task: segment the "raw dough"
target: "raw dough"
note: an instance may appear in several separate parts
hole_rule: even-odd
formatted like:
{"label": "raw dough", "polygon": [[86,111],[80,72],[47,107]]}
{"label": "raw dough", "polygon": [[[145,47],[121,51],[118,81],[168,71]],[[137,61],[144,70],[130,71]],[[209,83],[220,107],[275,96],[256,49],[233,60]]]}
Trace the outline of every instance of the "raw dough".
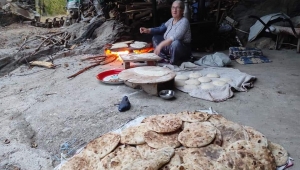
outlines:
{"label": "raw dough", "polygon": [[212,83],[217,86],[222,86],[226,84],[226,82],[219,80],[215,80],[217,81],[213,81]]}
{"label": "raw dough", "polygon": [[206,75],[206,77],[215,78],[219,78],[220,76],[216,73],[210,73]]}
{"label": "raw dough", "polygon": [[189,90],[197,89],[197,86],[195,85],[184,85],[184,89]]}
{"label": "raw dough", "polygon": [[190,85],[197,85],[202,84],[196,79],[190,79],[186,81],[185,80],[185,84]]}
{"label": "raw dough", "polygon": [[183,87],[185,85],[185,81],[183,80],[176,80],[175,78],[175,86],[178,87]]}
{"label": "raw dough", "polygon": [[201,89],[205,89],[203,90],[207,89],[211,89],[214,88],[214,85],[210,83],[205,83],[201,85]]}
{"label": "raw dough", "polygon": [[199,80],[197,81],[200,81],[202,83],[206,83],[211,82],[211,79],[207,77],[201,77],[197,79]]}
{"label": "raw dough", "polygon": [[194,79],[196,79],[202,76],[202,74],[197,72],[194,72],[189,74],[189,78]]}
{"label": "raw dough", "polygon": [[184,75],[176,75],[175,80],[188,80],[188,77]]}

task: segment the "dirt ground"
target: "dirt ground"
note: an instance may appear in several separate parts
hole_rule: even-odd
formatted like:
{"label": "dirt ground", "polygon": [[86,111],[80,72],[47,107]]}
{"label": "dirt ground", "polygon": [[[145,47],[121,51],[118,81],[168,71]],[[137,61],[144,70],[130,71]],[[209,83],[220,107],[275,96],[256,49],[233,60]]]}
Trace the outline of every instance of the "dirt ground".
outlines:
{"label": "dirt ground", "polygon": [[[72,80],[66,78],[90,64],[80,61],[82,56],[67,57],[54,60],[57,69],[48,69],[37,67],[30,68],[24,65],[5,76],[0,78],[0,169],[10,169],[18,167],[24,170],[52,169],[59,163],[55,156],[60,157],[60,146],[65,142],[75,141],[74,146],[79,147],[83,144],[105,133],[116,129],[128,121],[140,115],[149,115],[165,113],[175,113],[187,110],[193,111],[210,107],[222,114],[230,120],[253,127],[266,135],[268,139],[283,146],[294,160],[295,165],[289,169],[294,170],[300,169],[300,139],[299,135],[300,129],[299,123],[300,117],[300,78],[300,55],[293,50],[270,51],[266,50],[264,54],[274,62],[266,64],[243,65],[233,62],[232,67],[257,77],[254,87],[247,92],[241,92],[235,93],[234,97],[224,102],[215,103],[191,97],[187,94],[176,91],[176,100],[164,100],[155,96],[151,96],[140,90],[130,88],[124,85],[108,85],[100,83],[96,78],[97,74],[104,70],[114,68],[122,68],[122,63],[118,61],[104,66],[100,66],[85,72]],[[0,29],[0,41],[5,49],[1,49],[1,52],[15,51],[22,41],[8,37],[17,34],[16,31],[29,34],[35,31],[49,31],[42,29],[34,28],[25,31],[20,25],[11,25],[16,26],[16,30],[5,28]],[[128,112],[119,112],[115,104],[119,103],[124,95],[128,96],[132,106]]]}

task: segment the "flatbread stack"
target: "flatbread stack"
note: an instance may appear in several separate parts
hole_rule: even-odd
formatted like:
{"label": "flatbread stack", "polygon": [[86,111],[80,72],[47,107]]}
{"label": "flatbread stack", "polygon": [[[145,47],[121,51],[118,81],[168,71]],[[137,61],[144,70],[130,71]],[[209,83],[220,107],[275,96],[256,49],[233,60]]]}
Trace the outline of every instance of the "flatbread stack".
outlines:
{"label": "flatbread stack", "polygon": [[[286,164],[288,159],[288,154],[286,150],[278,144],[268,141],[266,137],[261,133],[253,128],[248,126],[244,126],[228,120],[221,115],[209,114],[197,111],[185,111],[177,114],[167,114],[155,115],[147,117],[138,125],[129,127],[125,129],[119,134],[110,132],[92,141],[78,154],[74,156],[60,167],[60,170],[95,169],[104,170],[243,170],[247,169],[252,170],[275,170],[277,166],[281,166]],[[193,75],[195,78],[199,75]]]}

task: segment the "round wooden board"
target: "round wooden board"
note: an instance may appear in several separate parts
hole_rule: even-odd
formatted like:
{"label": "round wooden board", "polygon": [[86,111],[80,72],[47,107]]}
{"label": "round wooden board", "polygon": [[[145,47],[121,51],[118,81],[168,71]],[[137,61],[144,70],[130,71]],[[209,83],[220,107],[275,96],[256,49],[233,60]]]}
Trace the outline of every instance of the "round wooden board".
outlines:
{"label": "round wooden board", "polygon": [[127,81],[131,83],[139,84],[154,83],[161,83],[166,82],[174,78],[176,75],[173,71],[167,68],[154,66],[145,66],[141,67],[138,67],[124,70],[118,75],[121,80]]}

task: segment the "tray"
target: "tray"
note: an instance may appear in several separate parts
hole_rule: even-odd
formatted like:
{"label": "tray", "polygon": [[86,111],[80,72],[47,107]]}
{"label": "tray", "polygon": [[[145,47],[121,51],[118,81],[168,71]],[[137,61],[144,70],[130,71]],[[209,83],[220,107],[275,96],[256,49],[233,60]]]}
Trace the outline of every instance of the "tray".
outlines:
{"label": "tray", "polygon": [[107,70],[100,73],[96,76],[97,79],[103,83],[110,84],[123,84],[124,82],[123,80],[119,79],[118,74],[122,71],[124,70],[122,69],[110,69],[112,70]]}

